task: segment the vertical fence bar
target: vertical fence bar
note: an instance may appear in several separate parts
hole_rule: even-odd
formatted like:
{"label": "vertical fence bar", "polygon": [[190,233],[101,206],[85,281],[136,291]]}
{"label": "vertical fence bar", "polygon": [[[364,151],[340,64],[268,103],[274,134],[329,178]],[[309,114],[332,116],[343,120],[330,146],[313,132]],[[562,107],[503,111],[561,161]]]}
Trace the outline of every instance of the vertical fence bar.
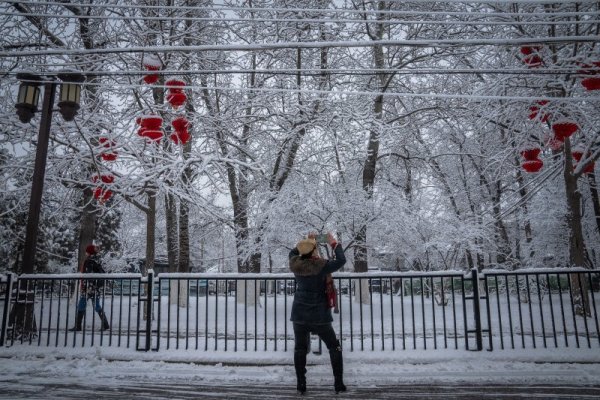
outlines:
{"label": "vertical fence bar", "polygon": [[425,304],[424,291],[425,293],[424,285],[425,277],[421,276],[420,279],[421,304],[422,323],[423,341],[425,351],[427,348],[426,321],[425,308]]}
{"label": "vertical fence bar", "polygon": [[544,317],[542,302],[540,282],[539,279],[539,274],[536,273],[536,285],[538,293],[538,297],[539,307],[540,316],[542,332],[543,342],[544,348],[547,348],[547,344],[545,328]]}
{"label": "vertical fence bar", "polygon": [[467,319],[467,313],[466,302],[467,298],[466,293],[465,280],[464,277],[461,281],[462,288],[462,292],[463,314],[464,331],[465,341],[465,346],[466,350],[469,350],[469,333]]}
{"label": "vertical fence bar", "polygon": [[547,272],[545,275],[548,288],[549,303],[551,318],[552,327],[554,343],[555,344],[555,348],[558,347],[557,338],[556,326],[555,322],[554,311],[552,295],[552,286],[549,274]]}
{"label": "vertical fence bar", "polygon": [[411,313],[412,323],[413,345],[413,349],[417,349],[416,340],[416,323],[415,318],[414,297],[414,290],[413,279],[411,276],[410,280],[410,284],[411,304]]}
{"label": "vertical fence bar", "polygon": [[564,308],[563,296],[562,291],[562,283],[560,277],[560,276],[557,272],[556,276],[557,276],[559,295],[562,323],[563,327],[563,331],[565,342],[565,346],[568,347],[568,339],[566,323],[566,318]]}
{"label": "vertical fence bar", "polygon": [[[581,294],[582,304],[582,309],[584,325],[585,330],[586,334],[586,339],[588,344],[588,348],[591,348],[591,342],[588,324],[587,317],[587,312],[586,305],[589,301],[589,298],[585,289],[584,285],[585,281],[582,276],[583,274],[579,274],[578,283],[579,281],[579,293]],[[591,307],[590,308],[591,311]]]}
{"label": "vertical fence bar", "polygon": [[[504,275],[505,280],[506,296],[508,313],[509,323],[510,336],[511,342],[511,348],[514,349],[515,347],[513,329],[512,311],[511,308],[510,288],[509,286],[508,275]],[[491,331],[490,334],[491,336]]]}
{"label": "vertical fence bar", "polygon": [[[146,336],[145,351],[149,351],[151,346],[151,330],[152,318],[153,296],[154,278],[154,274],[152,270],[149,270],[147,277],[147,286],[146,309],[146,314],[147,314],[145,331],[146,329]],[[159,292],[160,294],[160,287]]]}
{"label": "vertical fence bar", "polygon": [[196,279],[196,306],[195,321],[196,319],[195,328],[195,350],[198,350],[199,346],[199,324],[200,314],[199,309],[200,309],[199,305],[200,287],[200,279]]}
{"label": "vertical fence bar", "polygon": [[527,300],[529,315],[530,324],[531,330],[531,335],[533,346],[533,348],[536,348],[535,329],[534,325],[534,321],[532,309],[532,305],[531,292],[530,287],[529,274],[526,274],[525,277],[526,286]]}
{"label": "vertical fence bar", "polygon": [[401,316],[402,336],[402,342],[403,350],[407,349],[406,348],[405,329],[405,322],[404,301],[404,281],[402,277],[401,279]]}
{"label": "vertical fence bar", "polygon": [[592,301],[593,308],[594,312],[594,322],[595,320],[596,334],[600,345],[600,328],[599,324],[596,304],[593,287],[592,276],[592,275],[591,271],[588,275],[588,279]]}
{"label": "vertical fence bar", "polygon": [[[190,317],[189,312],[190,308],[189,304],[190,300],[190,279],[185,279],[186,285],[185,297],[186,311],[186,328],[185,349],[188,350],[189,348],[189,344],[190,322]],[[197,286],[195,290],[198,290]]]}
{"label": "vertical fence bar", "polygon": [[444,349],[448,349],[447,332],[446,309],[447,304],[444,284],[444,277],[442,276],[440,280],[441,285],[440,289],[441,289],[442,314],[443,322]]}
{"label": "vertical fence bar", "polygon": [[63,282],[61,278],[58,282],[59,290],[58,300],[57,311],[56,330],[55,341],[55,347],[59,347],[58,346],[59,339],[60,325],[61,307],[62,291]]}
{"label": "vertical fence bar", "polygon": [[355,350],[354,349],[353,332],[353,309],[352,300],[353,294],[356,295],[355,285],[356,285],[353,279],[349,278],[349,307],[350,329],[350,341],[351,351]]}
{"label": "vertical fence bar", "polygon": [[[267,279],[264,280],[265,289],[264,302],[265,302],[264,307],[264,351],[268,350],[267,349],[267,344],[268,334],[267,336],[268,328],[268,316],[267,312],[268,306],[267,302],[268,300],[268,291],[269,287]],[[259,292],[260,290],[260,284],[259,286]]]}
{"label": "vertical fence bar", "polygon": [[[496,276],[495,274],[494,279],[496,293],[498,324],[498,332],[500,339],[500,345],[501,349],[504,349],[503,328],[502,321],[502,317],[499,288],[498,278],[497,274]],[[487,295],[489,300],[489,292]],[[487,277],[486,279],[486,286],[487,284]],[[491,338],[491,333],[490,336]]]}
{"label": "vertical fence bar", "polygon": [[3,347],[5,342],[8,322],[8,310],[10,307],[10,303],[12,290],[13,274],[9,272],[6,276],[6,289],[4,303],[2,322],[0,333],[0,347]]}
{"label": "vertical fence bar", "polygon": [[384,322],[383,301],[383,294],[385,286],[386,281],[384,279],[386,278],[381,277],[380,280],[381,285],[380,294],[380,313],[381,337],[381,349],[385,351],[385,335]]}
{"label": "vertical fence bar", "polygon": [[435,308],[436,298],[435,287],[434,276],[430,277],[431,291],[432,314],[432,316],[433,336],[434,344],[434,349],[437,349],[437,336],[436,325]]}
{"label": "vertical fence bar", "polygon": [[363,316],[363,303],[362,301],[363,297],[362,292],[363,280],[359,278],[359,300],[360,298],[359,304],[360,326],[360,333],[361,351],[364,351],[364,337]]}
{"label": "vertical fence bar", "polygon": [[575,335],[576,345],[577,348],[580,348],[579,338],[576,315],[574,300],[573,295],[573,289],[571,281],[571,275],[569,275],[568,280],[567,279],[568,285],[570,298],[572,317]]}
{"label": "vertical fence bar", "polygon": [[[451,279],[451,286],[452,300],[453,308],[452,306],[453,318],[454,340],[455,345],[455,349],[458,349],[458,337],[457,324],[456,305],[455,284],[455,279],[453,276]],[[461,276],[461,280],[463,279]],[[463,299],[464,301],[464,297],[463,295]]]}
{"label": "vertical fence bar", "polygon": [[209,312],[208,314],[209,308],[209,300],[210,284],[210,280],[206,278],[206,284],[205,299],[204,322],[205,320],[204,329],[204,334],[205,338],[204,343],[205,344],[204,349],[206,352],[208,349],[208,326]]}
{"label": "vertical fence bar", "polygon": [[229,280],[225,278],[225,302],[224,309],[225,307],[224,314],[225,312],[224,319],[224,350],[227,351],[228,341],[228,312],[229,290]]}
{"label": "vertical fence bar", "polygon": [[274,319],[274,351],[277,351],[278,348],[277,343],[278,339],[277,332],[277,302],[278,282],[276,279],[271,281],[273,283],[274,287],[274,294],[273,307],[274,313],[273,311]]}
{"label": "vertical fence bar", "polygon": [[481,322],[480,305],[479,282],[478,272],[475,268],[471,270],[471,275],[473,287],[473,310],[475,321],[475,327],[476,341],[477,351],[481,351],[483,346],[482,345],[482,333]]}
{"label": "vertical fence bar", "polygon": [[[492,326],[491,317],[490,294],[489,286],[488,282],[488,278],[485,274],[483,278],[484,284],[485,293],[484,295],[486,303],[487,322],[488,334],[488,341],[489,351],[493,350]],[[499,297],[499,286],[497,276],[495,276],[495,280],[497,295],[497,299],[498,303],[500,302]],[[499,333],[503,344],[503,332],[500,326]]]}
{"label": "vertical fence bar", "polygon": [[517,297],[518,312],[519,316],[520,332],[521,336],[522,348],[525,348],[525,337],[523,325],[522,309],[521,304],[521,296],[518,275],[515,275],[515,281]]}
{"label": "vertical fence bar", "polygon": [[238,300],[239,292],[238,293],[239,284],[238,286],[239,280],[235,280],[235,288],[234,309],[234,351],[237,352],[237,345],[238,323],[238,317],[237,319],[238,311]]}
{"label": "vertical fence bar", "polygon": [[390,314],[391,322],[390,320],[391,326],[392,348],[392,350],[395,350],[395,327],[394,306],[394,293],[393,280],[394,279],[390,278]]}
{"label": "vertical fence bar", "polygon": [[219,291],[219,280],[215,278],[215,334],[214,332],[215,336],[214,350],[216,351],[218,348],[218,311]]}
{"label": "vertical fence bar", "polygon": [[374,332],[373,313],[373,292],[372,287],[373,289],[372,281],[373,280],[369,279],[369,299],[370,319],[371,349],[373,352],[374,348]]}

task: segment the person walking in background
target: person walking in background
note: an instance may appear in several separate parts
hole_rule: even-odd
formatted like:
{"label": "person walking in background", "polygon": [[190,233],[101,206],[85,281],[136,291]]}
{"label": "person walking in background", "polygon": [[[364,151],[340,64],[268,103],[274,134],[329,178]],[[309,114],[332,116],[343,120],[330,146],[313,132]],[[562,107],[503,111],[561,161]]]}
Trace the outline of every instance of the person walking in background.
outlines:
{"label": "person walking in background", "polygon": [[[83,321],[86,311],[87,305],[87,301],[91,299],[95,306],[95,310],[98,314],[101,320],[101,330],[106,330],[110,328],[108,321],[102,307],[103,300],[101,291],[104,286],[104,279],[90,280],[82,279],[80,286],[80,296],[78,301],[75,325],[70,331],[81,331]],[[106,273],[102,267],[100,258],[98,254],[98,247],[90,243],[86,248],[86,258],[81,268],[81,273]]]}
{"label": "person walking in background", "polygon": [[314,234],[309,234],[307,239],[301,240],[289,254],[289,269],[295,274],[296,286],[290,319],[293,323],[295,341],[294,356],[294,363],[297,379],[297,390],[303,395],[306,391],[306,361],[310,337],[310,333],[318,335],[328,348],[334,377],[334,386],[336,393],[347,391],[343,381],[343,365],[342,350],[332,325],[333,318],[328,304],[326,292],[326,276],[338,270],[345,264],[346,259],[341,245],[337,243],[334,237],[328,232],[327,242],[335,253],[335,259],[327,260],[320,257],[318,253],[318,245]]}

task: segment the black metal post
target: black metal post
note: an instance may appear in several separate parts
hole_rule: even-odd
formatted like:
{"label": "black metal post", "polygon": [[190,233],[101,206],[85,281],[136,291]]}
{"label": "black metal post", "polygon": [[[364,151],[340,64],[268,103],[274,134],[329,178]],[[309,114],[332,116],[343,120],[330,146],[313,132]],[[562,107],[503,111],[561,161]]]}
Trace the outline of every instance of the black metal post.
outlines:
{"label": "black metal post", "polygon": [[7,273],[6,289],[4,303],[2,319],[2,323],[0,333],[0,347],[3,347],[5,342],[6,329],[7,325],[8,309],[10,305],[11,296],[12,290],[12,273]]}
{"label": "black metal post", "polygon": [[[34,272],[34,266],[38,228],[44,180],[52,114],[57,82],[47,82],[45,87],[40,126],[39,130],[31,192],[27,225],[21,273],[30,274]],[[24,287],[11,312],[9,324],[13,327],[13,334],[25,339],[30,338],[36,334],[36,325],[33,310],[34,301],[33,296]]]}
{"label": "black metal post", "polygon": [[473,289],[473,308],[475,323],[475,331],[476,337],[477,351],[481,351],[483,346],[482,343],[482,335],[481,320],[480,305],[479,282],[478,271],[474,268],[471,272],[472,283]]}
{"label": "black metal post", "polygon": [[152,270],[149,270],[147,277],[147,290],[146,311],[147,315],[146,322],[146,336],[145,351],[149,351],[151,347],[151,340],[152,336],[151,333],[152,315],[153,299],[154,275]]}
{"label": "black metal post", "polygon": [[34,265],[39,219],[44,181],[51,122],[57,83],[55,82],[49,82],[44,85],[44,95],[35,162],[30,199],[23,258],[22,265],[22,273],[26,274],[30,274],[34,272]]}

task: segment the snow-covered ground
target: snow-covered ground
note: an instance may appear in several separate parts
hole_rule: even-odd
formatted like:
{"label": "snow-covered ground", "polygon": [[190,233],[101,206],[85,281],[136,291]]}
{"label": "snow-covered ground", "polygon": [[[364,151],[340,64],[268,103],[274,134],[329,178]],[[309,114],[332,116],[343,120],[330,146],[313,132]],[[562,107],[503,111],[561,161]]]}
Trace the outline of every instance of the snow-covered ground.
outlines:
{"label": "snow-covered ground", "polygon": [[[295,378],[291,352],[208,352],[173,350],[154,352],[138,352],[132,349],[104,348],[43,348],[17,345],[13,347],[0,349],[0,398],[44,398],[63,397],[78,398],[98,390],[133,395],[135,388],[156,387],[155,392],[144,392],[146,396],[155,397],[187,398],[192,397],[195,388],[222,388],[219,396],[231,389],[232,393],[247,387],[247,393],[237,398],[254,397],[281,398],[283,393],[294,394]],[[476,385],[482,393],[497,391],[499,397],[506,389],[522,385],[527,388],[557,388],[582,397],[600,395],[600,350],[574,349],[555,350],[515,350],[472,352],[461,350],[438,350],[432,351],[412,350],[392,352],[357,352],[345,351],[345,379],[352,390],[347,396],[358,399],[365,393],[356,391],[372,388],[374,398],[386,398],[390,391],[384,388],[414,386],[450,388]],[[332,380],[328,357],[325,353],[321,355],[309,354],[307,379],[315,394],[332,395]],[[264,391],[273,386],[273,394]],[[48,393],[45,388],[55,388]]]}

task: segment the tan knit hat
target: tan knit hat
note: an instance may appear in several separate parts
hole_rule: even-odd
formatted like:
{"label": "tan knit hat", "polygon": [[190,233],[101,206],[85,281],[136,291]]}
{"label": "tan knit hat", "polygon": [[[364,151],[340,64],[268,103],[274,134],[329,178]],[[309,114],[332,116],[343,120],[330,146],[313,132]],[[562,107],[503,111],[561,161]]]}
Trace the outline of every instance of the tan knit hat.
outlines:
{"label": "tan knit hat", "polygon": [[317,244],[315,239],[302,239],[304,240],[299,241],[296,247],[301,255],[305,255],[309,254],[315,249]]}

